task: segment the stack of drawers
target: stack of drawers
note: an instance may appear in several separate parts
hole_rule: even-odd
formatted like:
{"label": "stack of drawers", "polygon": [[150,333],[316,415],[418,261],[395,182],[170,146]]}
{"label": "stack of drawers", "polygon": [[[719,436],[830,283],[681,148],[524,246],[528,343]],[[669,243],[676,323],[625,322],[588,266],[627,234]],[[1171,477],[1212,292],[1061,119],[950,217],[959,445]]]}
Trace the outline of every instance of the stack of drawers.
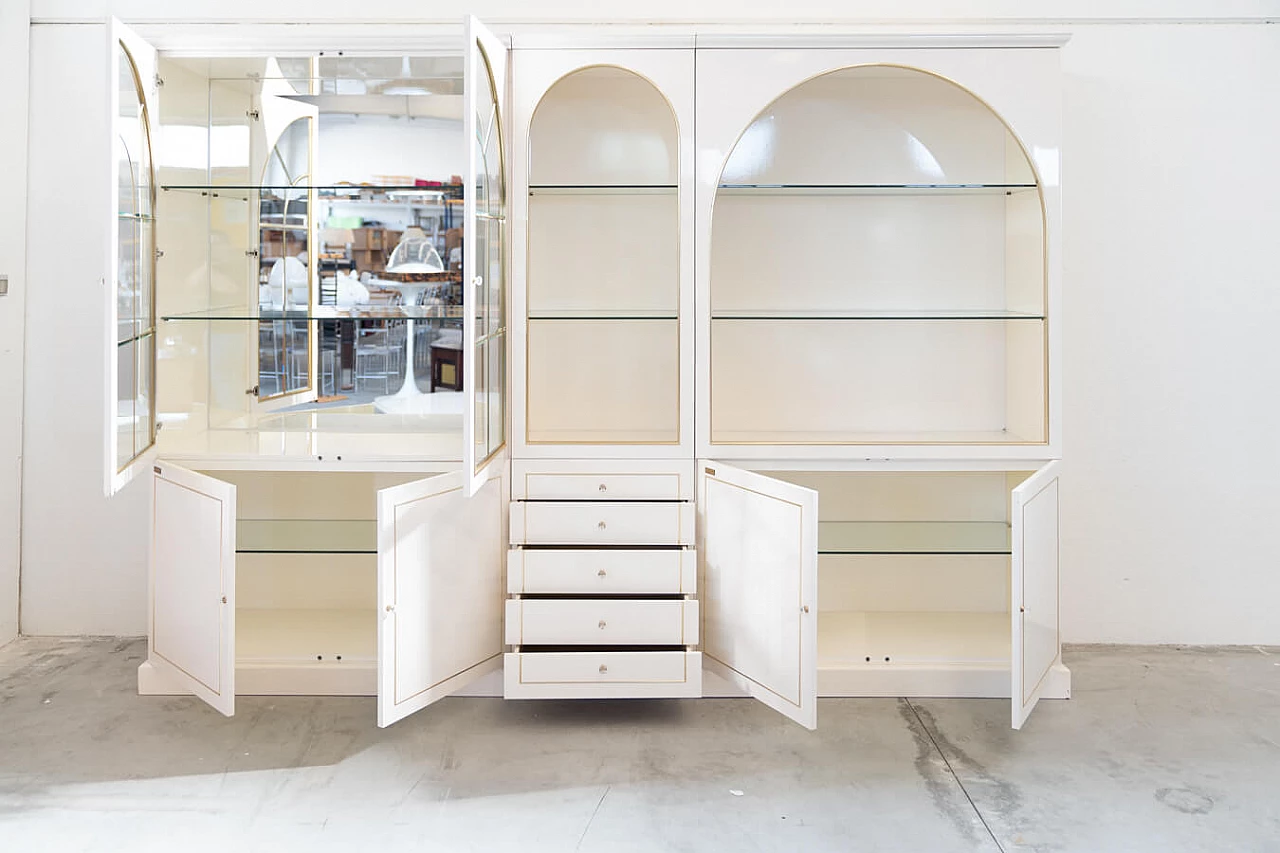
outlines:
{"label": "stack of drawers", "polygon": [[514,463],[505,630],[504,695],[509,698],[589,698],[692,697],[701,696],[701,655],[693,650],[699,634],[691,465],[647,463],[627,463],[629,470],[608,462],[568,463],[563,461]]}

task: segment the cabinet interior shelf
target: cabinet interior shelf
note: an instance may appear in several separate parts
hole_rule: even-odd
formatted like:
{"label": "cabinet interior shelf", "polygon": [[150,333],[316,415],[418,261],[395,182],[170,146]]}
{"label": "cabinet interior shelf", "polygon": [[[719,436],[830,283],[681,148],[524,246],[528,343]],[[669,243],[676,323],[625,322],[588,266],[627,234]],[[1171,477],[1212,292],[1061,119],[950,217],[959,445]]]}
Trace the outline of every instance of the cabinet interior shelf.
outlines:
{"label": "cabinet interior shelf", "polygon": [[737,195],[748,196],[777,195],[781,196],[796,195],[833,196],[850,195],[1005,195],[1036,190],[1038,185],[1031,183],[958,184],[739,184],[723,183],[718,185],[718,195]]}
{"label": "cabinet interior shelf", "polygon": [[819,523],[818,548],[820,554],[860,554],[873,555],[896,554],[1011,554],[1011,528],[1006,522],[964,521],[896,521],[888,522],[866,521],[827,521]]}
{"label": "cabinet interior shelf", "polygon": [[580,185],[530,185],[528,188],[530,196],[539,195],[668,195],[675,194],[679,188],[675,185],[641,184],[631,185],[603,185],[584,184]]}
{"label": "cabinet interior shelf", "polygon": [[916,321],[941,320],[985,320],[992,321],[1015,320],[1029,320],[1044,321],[1045,313],[1004,310],[965,309],[949,310],[917,309],[905,310],[882,309],[854,310],[812,311],[742,310],[717,311],[710,316],[713,321],[766,320],[823,321],[861,321],[884,320]]}
{"label": "cabinet interior shelf", "polygon": [[818,614],[818,668],[838,669],[906,665],[964,665],[1002,668],[1011,665],[1011,621],[1008,613],[978,612],[880,611],[824,611]]}
{"label": "cabinet interior shelf", "polygon": [[327,519],[237,519],[236,552],[241,553],[320,553],[343,554],[377,554],[377,522],[373,520]]}
{"label": "cabinet interior shelf", "polygon": [[238,665],[295,665],[299,664],[368,666],[377,662],[377,618],[375,609],[266,609],[238,608],[236,614],[236,659]]}
{"label": "cabinet interior shelf", "polygon": [[339,320],[395,320],[404,319],[427,320],[462,320],[465,306],[453,305],[427,306],[380,306],[367,305],[350,307],[322,306],[284,310],[249,306],[214,308],[191,312],[164,315],[160,318],[165,321],[316,321]]}
{"label": "cabinet interior shelf", "polygon": [[226,185],[162,185],[161,189],[166,191],[205,192],[235,191],[242,192],[289,192],[314,190],[323,196],[329,196],[358,199],[361,194],[439,195],[462,192],[464,186],[457,184],[429,187],[401,185],[278,185],[224,184]]}

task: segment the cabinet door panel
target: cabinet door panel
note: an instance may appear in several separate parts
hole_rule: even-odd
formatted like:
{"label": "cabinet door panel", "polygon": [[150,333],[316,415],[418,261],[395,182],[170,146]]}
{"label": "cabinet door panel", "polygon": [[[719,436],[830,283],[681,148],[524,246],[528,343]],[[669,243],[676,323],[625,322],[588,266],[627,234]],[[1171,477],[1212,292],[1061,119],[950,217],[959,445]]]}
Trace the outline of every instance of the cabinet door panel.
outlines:
{"label": "cabinet door panel", "polygon": [[506,441],[507,322],[506,317],[507,209],[506,186],[505,103],[507,92],[508,47],[473,17],[467,17],[465,29],[467,41],[464,83],[464,132],[469,155],[464,179],[463,340],[464,442],[463,455],[467,495],[475,494],[488,477],[495,457]]}
{"label": "cabinet door panel", "polygon": [[149,660],[153,667],[227,716],[234,714],[235,683],[235,553],[236,491],[234,485],[166,463],[154,466],[152,507],[151,595]]}
{"label": "cabinet door panel", "polygon": [[1060,651],[1059,618],[1059,527],[1058,462],[1044,466],[1012,491],[1012,603],[1012,727],[1019,729],[1039,701],[1051,670],[1058,660]]}
{"label": "cabinet door panel", "polygon": [[384,727],[462,688],[501,665],[502,641],[502,480],[488,480],[473,497],[466,497],[467,472],[454,472],[385,489],[378,492],[378,724]]}
{"label": "cabinet door panel", "polygon": [[698,535],[702,566],[703,650],[707,666],[767,705],[810,729],[816,728],[817,634],[817,492],[709,460],[699,464]]}

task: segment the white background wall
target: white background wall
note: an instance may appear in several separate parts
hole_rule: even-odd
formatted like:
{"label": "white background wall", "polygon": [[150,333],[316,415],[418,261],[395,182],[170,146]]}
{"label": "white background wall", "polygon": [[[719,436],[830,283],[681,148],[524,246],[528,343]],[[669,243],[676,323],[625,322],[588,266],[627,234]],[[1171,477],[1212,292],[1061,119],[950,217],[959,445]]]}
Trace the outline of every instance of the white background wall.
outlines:
{"label": "white background wall", "polygon": [[[1280,643],[1280,545],[1271,528],[1280,513],[1280,451],[1280,336],[1275,332],[1280,303],[1280,178],[1275,147],[1280,135],[1280,28],[1263,22],[1261,15],[1280,17],[1276,2],[1185,0],[1039,0],[935,0],[913,4],[910,16],[890,0],[860,2],[855,20],[842,0],[801,0],[786,7],[787,21],[836,22],[846,31],[1071,31],[1064,51],[1066,144],[1064,173],[1066,470],[1063,486],[1063,626],[1068,642]],[[22,630],[28,633],[141,633],[144,629],[146,519],[142,501],[127,493],[110,506],[101,498],[99,471],[80,478],[74,447],[99,420],[88,408],[102,396],[88,379],[102,375],[96,364],[84,365],[83,381],[49,382],[35,348],[45,335],[28,335],[28,420],[40,423],[27,431]],[[714,0],[655,0],[619,14],[678,22],[734,21],[733,29],[777,29],[778,4]],[[349,0],[298,0],[265,6],[256,0],[183,3],[190,18],[245,20],[336,19],[351,13]],[[479,0],[468,10],[499,23],[593,18],[600,5],[589,0]],[[32,0],[32,16],[48,19],[114,13],[130,21],[162,20],[173,16],[169,0]],[[30,311],[57,326],[53,304],[96,298],[95,282],[38,277],[32,269]],[[361,20],[453,20],[459,6],[368,0],[360,5]],[[66,481],[32,490],[32,473],[63,475]],[[91,535],[69,535],[58,517],[77,519]],[[77,68],[79,81],[92,78],[97,69]],[[34,40],[33,63],[40,62],[41,42]],[[56,57],[74,68],[74,54]]]}
{"label": "white background wall", "polygon": [[20,530],[20,500],[23,373],[26,245],[25,234],[26,207],[27,95],[28,59],[28,0],[8,0],[0,5],[0,80],[5,81],[4,130],[0,134],[0,158],[9,176],[4,205],[0,205],[0,274],[9,276],[9,295],[0,296],[0,646],[18,633]]}

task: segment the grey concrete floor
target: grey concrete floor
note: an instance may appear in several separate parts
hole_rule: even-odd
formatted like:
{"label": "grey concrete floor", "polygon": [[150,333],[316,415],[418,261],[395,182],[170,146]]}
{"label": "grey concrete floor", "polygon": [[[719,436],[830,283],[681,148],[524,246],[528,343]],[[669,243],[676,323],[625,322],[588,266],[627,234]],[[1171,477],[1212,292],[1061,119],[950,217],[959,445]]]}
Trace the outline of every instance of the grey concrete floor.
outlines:
{"label": "grey concrete floor", "polygon": [[495,699],[448,699],[387,730],[377,729],[373,699],[245,697],[230,720],[192,699],[136,696],[133,671],[146,652],[143,640],[58,640],[25,638],[0,648],[0,851],[401,851],[1088,851],[1280,851],[1280,650],[1076,647],[1064,656],[1074,675],[1074,700],[1042,703],[1023,732],[1010,732],[1008,702],[991,700],[822,700],[817,733],[809,733],[750,700],[586,702],[506,702]]}

